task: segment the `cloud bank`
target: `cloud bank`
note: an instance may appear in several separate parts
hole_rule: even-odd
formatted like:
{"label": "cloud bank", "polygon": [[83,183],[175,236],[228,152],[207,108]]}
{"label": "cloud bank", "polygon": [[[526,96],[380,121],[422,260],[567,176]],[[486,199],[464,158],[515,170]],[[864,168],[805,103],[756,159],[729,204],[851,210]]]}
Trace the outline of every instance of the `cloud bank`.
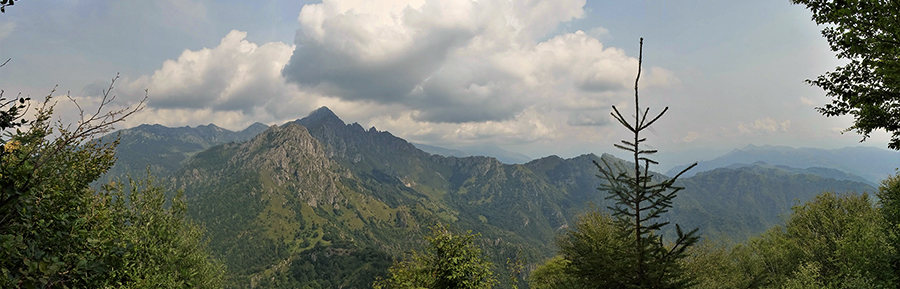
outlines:
{"label": "cloud bank", "polygon": [[[294,45],[278,42],[258,44],[246,40],[247,33],[235,30],[225,35],[216,47],[185,51],[175,59],[165,61],[153,74],[127,80],[121,91],[134,100],[148,87],[151,96],[147,111],[132,121],[180,125],[214,122],[226,128],[239,129],[255,121],[277,123],[302,117],[315,108],[325,104],[345,119],[391,131],[410,140],[426,143],[452,143],[486,141],[504,143],[560,140],[609,124],[608,108],[613,104],[627,107],[632,93],[638,60],[618,48],[604,46],[597,37],[610,34],[605,28],[598,27],[589,32],[557,33],[559,25],[585,16],[584,0],[513,1],[459,1],[451,0],[389,1],[375,4],[370,1],[326,0],[321,3],[304,6],[299,13]],[[680,81],[673,73],[658,67],[645,67],[641,83],[643,87],[671,87]]]}

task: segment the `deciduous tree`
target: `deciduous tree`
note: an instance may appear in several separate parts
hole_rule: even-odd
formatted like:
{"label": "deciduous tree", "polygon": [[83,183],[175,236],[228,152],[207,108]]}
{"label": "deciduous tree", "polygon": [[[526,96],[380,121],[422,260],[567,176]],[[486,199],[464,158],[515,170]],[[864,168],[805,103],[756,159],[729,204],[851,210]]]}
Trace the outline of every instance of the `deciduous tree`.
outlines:
{"label": "deciduous tree", "polygon": [[496,277],[491,270],[491,262],[485,259],[480,248],[473,243],[476,236],[470,232],[459,234],[453,234],[443,223],[431,227],[432,233],[425,239],[428,243],[424,251],[420,253],[413,251],[411,258],[397,262],[389,269],[389,275],[387,279],[377,279],[374,285],[375,288],[436,288],[443,289],[466,288],[491,288],[498,283]]}
{"label": "deciduous tree", "polygon": [[863,136],[863,140],[867,139],[874,130],[883,129],[893,135],[887,147],[900,151],[900,1],[850,0],[790,0],[795,4],[805,5],[812,13],[812,19],[818,24],[823,26],[822,34],[827,40],[839,59],[846,59],[848,63],[807,82],[825,90],[827,95],[832,98],[832,102],[816,109],[821,113],[827,116],[853,115],[855,123],[846,131],[855,131]]}
{"label": "deciduous tree", "polygon": [[[94,136],[110,131],[113,125],[141,109],[143,102],[129,109],[105,112],[104,107],[115,98],[110,95],[111,83],[95,113],[80,110],[81,120],[73,125],[52,124],[53,104],[49,95],[35,111],[35,120],[22,122],[23,111],[4,109],[11,118],[2,128],[5,135],[0,152],[0,182],[3,186],[0,196],[0,288],[99,288],[116,287],[149,288],[220,287],[224,267],[211,259],[202,240],[202,229],[185,218],[185,205],[180,196],[166,200],[162,189],[149,183],[132,182],[130,192],[124,192],[122,186],[107,186],[99,192],[91,189],[88,185],[111,167],[115,159],[115,142],[103,143],[94,140]],[[26,109],[25,102],[16,100],[19,109]]]}

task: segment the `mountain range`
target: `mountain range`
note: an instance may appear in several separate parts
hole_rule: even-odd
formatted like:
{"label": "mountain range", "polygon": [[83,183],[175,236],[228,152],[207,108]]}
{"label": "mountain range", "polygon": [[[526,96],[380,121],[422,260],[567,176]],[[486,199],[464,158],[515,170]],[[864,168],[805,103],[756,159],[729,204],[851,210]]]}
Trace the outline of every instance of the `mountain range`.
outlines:
{"label": "mountain range", "polygon": [[[597,188],[605,181],[597,177],[596,161],[628,168],[628,162],[606,154],[586,154],[568,159],[550,155],[521,164],[507,164],[492,157],[476,156],[457,157],[430,153],[386,131],[345,123],[325,106],[296,121],[278,126],[254,125],[240,132],[231,132],[211,125],[194,128],[173,128],[145,125],[120,131],[119,160],[110,175],[139,174],[148,168],[172,189],[184,190],[189,206],[189,215],[206,226],[211,249],[228,264],[230,287],[296,288],[315,283],[323,287],[361,288],[370,286],[372,277],[384,273],[389,262],[410,249],[421,248],[428,226],[440,221],[458,229],[481,233],[477,240],[494,263],[496,272],[504,272],[506,260],[520,255],[533,265],[555,254],[554,238],[593,204],[600,210],[611,204]],[[680,178],[677,184],[684,187],[666,218],[686,228],[699,228],[704,236],[738,242],[778,224],[790,208],[823,192],[874,191],[872,181],[834,167],[792,166],[747,161],[748,165],[723,166]],[[333,268],[338,271],[322,271],[316,268]],[[663,174],[654,173],[656,178],[669,178]]]}
{"label": "mountain range", "polygon": [[469,146],[458,149],[450,149],[436,146],[414,143],[412,144],[417,147],[417,148],[428,153],[437,155],[458,157],[479,156],[486,156],[493,157],[505,164],[522,164],[532,160],[529,156],[519,153],[508,151],[495,145],[473,146]]}
{"label": "mountain range", "polygon": [[116,156],[117,160],[114,166],[96,183],[103,183],[116,178],[123,178],[127,175],[138,176],[145,176],[148,172],[157,177],[167,176],[179,168],[185,160],[197,153],[213,146],[231,142],[244,142],[264,131],[269,127],[261,123],[254,123],[245,129],[237,132],[221,128],[213,124],[190,127],[183,127],[171,128],[156,124],[151,125],[145,124],[111,133],[101,137],[100,141],[107,142],[119,140]]}
{"label": "mountain range", "polygon": [[[804,169],[809,168],[819,168],[832,169],[859,176],[867,180],[871,184],[876,184],[895,172],[900,165],[900,153],[872,147],[859,146],[836,149],[800,148],[765,145],[761,146],[749,145],[741,149],[736,149],[724,155],[708,161],[702,161],[684,176],[689,177],[697,173],[723,167],[746,165],[758,162],[762,162],[772,165],[778,165]],[[670,176],[688,166],[683,165],[674,167],[665,173]]]}

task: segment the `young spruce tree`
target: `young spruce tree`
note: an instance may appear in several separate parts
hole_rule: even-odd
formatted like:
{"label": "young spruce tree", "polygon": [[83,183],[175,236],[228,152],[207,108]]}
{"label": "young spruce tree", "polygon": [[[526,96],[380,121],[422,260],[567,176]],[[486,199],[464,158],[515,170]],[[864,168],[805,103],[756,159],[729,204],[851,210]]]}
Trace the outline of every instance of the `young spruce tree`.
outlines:
{"label": "young spruce tree", "polygon": [[638,62],[638,71],[635,83],[635,108],[634,123],[629,123],[614,105],[611,115],[634,134],[633,140],[621,140],[622,144],[614,144],[614,146],[632,153],[634,165],[633,170],[619,167],[615,169],[604,159],[602,164],[594,162],[601,174],[597,176],[607,179],[607,183],[598,188],[609,193],[608,199],[615,200],[615,205],[610,208],[616,224],[621,230],[627,249],[622,254],[621,266],[625,266],[627,274],[623,278],[625,288],[681,288],[689,286],[689,280],[680,274],[678,260],[686,256],[686,249],[697,242],[696,229],[686,233],[676,224],[677,239],[671,244],[665,244],[659,231],[670,222],[660,222],[658,218],[670,208],[677,192],[684,188],[673,185],[677,178],[688,170],[694,167],[696,163],[683,170],[671,179],[654,179],[649,170],[650,164],[659,164],[647,156],[658,152],[652,149],[641,149],[641,143],[647,140],[640,137],[640,133],[659,119],[668,110],[667,106],[656,117],[650,118],[649,107],[642,111],[639,105],[638,86],[641,70],[643,38],[641,38]]}

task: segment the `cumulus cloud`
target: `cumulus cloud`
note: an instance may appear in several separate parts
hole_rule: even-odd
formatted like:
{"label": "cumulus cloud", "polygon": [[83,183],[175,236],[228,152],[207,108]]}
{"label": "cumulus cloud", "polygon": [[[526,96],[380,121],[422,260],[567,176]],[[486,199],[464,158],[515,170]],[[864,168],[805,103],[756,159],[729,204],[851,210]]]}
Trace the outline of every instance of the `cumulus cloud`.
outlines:
{"label": "cumulus cloud", "polygon": [[[177,59],[165,61],[152,75],[132,79],[124,78],[117,90],[132,101],[143,98],[145,88],[151,96],[144,114],[134,117],[139,121],[171,125],[215,122],[223,127],[238,128],[254,121],[270,122],[294,119],[315,108],[319,95],[298,90],[296,86],[287,84],[281,75],[281,70],[289,59],[294,47],[285,43],[275,42],[260,45],[246,41],[247,32],[233,30],[223,37],[216,47],[184,51]],[[85,92],[96,93],[103,85],[99,82],[85,86]]]}
{"label": "cumulus cloud", "polygon": [[416,120],[412,113],[405,113],[395,116],[381,116],[372,118],[370,123],[380,129],[390,131],[395,134],[401,135],[414,142],[426,141],[432,143],[454,143],[458,145],[476,143],[487,141],[494,143],[525,143],[556,138],[559,134],[557,121],[552,118],[530,107],[509,120],[500,121],[470,122],[461,124],[447,123],[436,123]]}
{"label": "cumulus cloud", "polygon": [[[609,123],[608,106],[630,100],[638,60],[617,48],[604,46],[597,38],[602,29],[550,35],[560,24],[583,16],[584,0],[504,1],[451,1],[437,0],[373,2],[369,1],[327,0],[322,3],[304,6],[298,17],[299,28],[293,45],[277,42],[258,44],[246,40],[247,33],[235,30],[225,35],[215,47],[184,51],[176,58],[166,61],[153,74],[123,81],[118,89],[132,101],[138,100],[149,89],[150,100],[146,111],[130,120],[136,123],[149,122],[173,126],[212,123],[231,129],[240,129],[253,122],[278,123],[302,117],[317,107],[328,106],[345,120],[379,128],[411,140],[426,143],[478,142],[516,143],[555,140],[570,134],[589,135]],[[645,67],[642,82],[643,87],[666,87],[679,84],[673,73],[658,67]],[[98,83],[85,87],[86,93],[102,86]]]}
{"label": "cumulus cloud", "polygon": [[[548,1],[392,1],[387,4],[375,4],[365,1],[336,1],[304,6],[298,18],[300,25],[295,38],[296,49],[282,72],[287,80],[314,91],[350,101],[364,101],[387,105],[399,105],[416,112],[410,116],[417,121],[458,123],[511,120],[530,106],[577,107],[582,109],[609,105],[616,92],[627,89],[636,72],[637,60],[618,49],[604,47],[597,38],[581,31],[555,36],[543,42],[537,41],[563,22],[584,16],[584,0]],[[660,68],[651,68],[647,80],[648,85],[668,85],[676,81],[673,75]]]}
{"label": "cumulus cloud", "polygon": [[596,27],[594,28],[589,30],[587,33],[591,36],[598,39],[601,39],[610,35],[610,33],[607,28],[601,27]]}
{"label": "cumulus cloud", "polygon": [[164,108],[211,108],[215,110],[241,110],[246,113],[261,102],[260,98],[265,99],[282,94],[279,90],[285,88],[279,76],[280,70],[290,55],[291,47],[283,43],[268,43],[261,46],[245,41],[246,33],[234,30],[227,34],[216,48],[207,48],[197,51],[186,50],[175,60],[168,60],[148,79],[149,89],[154,92],[153,106]]}

